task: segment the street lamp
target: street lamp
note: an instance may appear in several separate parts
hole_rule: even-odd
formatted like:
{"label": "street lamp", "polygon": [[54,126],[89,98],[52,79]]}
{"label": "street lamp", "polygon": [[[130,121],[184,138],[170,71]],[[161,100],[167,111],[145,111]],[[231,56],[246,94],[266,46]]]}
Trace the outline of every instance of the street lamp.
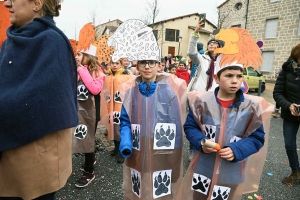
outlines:
{"label": "street lamp", "polygon": [[180,49],[180,45],[182,38],[182,36],[178,36],[179,46],[178,51],[178,55],[179,57]]}

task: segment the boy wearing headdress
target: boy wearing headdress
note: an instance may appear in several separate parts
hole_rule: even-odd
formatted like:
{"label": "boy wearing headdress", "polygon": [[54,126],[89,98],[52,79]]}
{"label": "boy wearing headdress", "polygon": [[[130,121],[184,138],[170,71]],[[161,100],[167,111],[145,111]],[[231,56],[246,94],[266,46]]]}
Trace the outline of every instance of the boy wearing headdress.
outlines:
{"label": "boy wearing headdress", "polygon": [[[121,154],[126,158],[123,166],[124,195],[125,199],[133,200],[137,199],[150,200],[162,197],[162,199],[175,199],[177,190],[182,178],[182,154],[183,142],[181,113],[185,110],[184,101],[181,105],[180,100],[186,89],[186,83],[182,80],[166,73],[157,73],[162,68],[159,66],[160,58],[160,52],[152,30],[139,20],[128,20],[121,25],[112,37],[112,39],[123,41],[121,38],[129,32],[132,38],[128,38],[128,46],[124,46],[124,50],[133,49],[124,53],[128,56],[129,60],[138,60],[137,69],[139,70],[140,76],[127,81],[120,86],[120,92],[123,103],[121,113],[120,133],[121,138],[120,149]],[[118,42],[116,46],[120,47],[124,44]]]}
{"label": "boy wearing headdress", "polygon": [[[261,54],[253,38],[243,29],[234,28],[222,30],[216,35],[216,39],[221,40],[225,40],[225,44],[234,45],[216,49],[216,53],[221,53],[216,62],[214,78],[219,85],[214,92],[194,92],[188,95],[190,109],[184,127],[187,138],[198,151],[196,151],[185,176],[178,194],[178,199],[223,199],[230,200],[241,199],[242,194],[257,190],[266,155],[270,115],[272,111],[272,107],[263,98],[244,94],[240,89],[243,79],[243,69],[251,64],[257,68],[261,61]],[[220,148],[215,148],[204,146],[207,141]],[[227,32],[232,32],[231,37],[227,37]],[[240,53],[243,48],[245,55]],[[237,42],[229,42],[232,40]],[[256,154],[259,150],[260,154]]]}

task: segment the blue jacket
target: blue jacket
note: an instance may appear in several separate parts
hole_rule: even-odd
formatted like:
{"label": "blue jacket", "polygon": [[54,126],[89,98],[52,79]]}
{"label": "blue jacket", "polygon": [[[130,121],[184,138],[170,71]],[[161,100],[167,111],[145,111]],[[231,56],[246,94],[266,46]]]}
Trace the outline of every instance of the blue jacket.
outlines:
{"label": "blue jacket", "polygon": [[[131,124],[129,117],[124,106],[122,106],[120,120],[120,138],[121,138],[119,150],[120,150],[122,156],[126,158],[130,157],[132,153],[132,143]],[[145,82],[141,82],[138,86],[139,86],[139,90],[142,95],[146,97],[151,97],[154,93],[157,85],[156,82],[151,82],[148,88],[147,84]]]}
{"label": "blue jacket", "polygon": [[[235,157],[235,158],[236,159],[231,162],[236,162],[241,161],[253,154],[259,151],[260,148],[264,145],[265,135],[263,125],[261,125],[257,130],[247,137],[240,140],[229,144],[225,147],[230,147],[234,153]],[[208,139],[203,133],[198,125],[194,119],[192,110],[190,110],[185,123],[184,126],[184,130],[186,134],[187,139],[189,140],[193,147],[194,147],[198,150],[204,153],[202,150],[201,144],[201,140],[205,138]],[[244,96],[242,92],[238,92],[237,98],[236,98],[235,102],[230,105],[229,108],[231,108],[238,105],[239,104],[244,101]],[[217,95],[219,88],[216,88],[215,93],[216,100],[219,105],[221,104],[218,100]]]}
{"label": "blue jacket", "polygon": [[67,37],[56,27],[52,16],[47,15],[42,18],[35,18],[31,23],[19,28],[12,26],[7,29],[7,38],[4,42],[0,54],[0,113],[0,120],[1,124],[0,135],[0,152],[5,150],[19,147],[34,141],[50,133],[77,126],[78,122],[77,111],[77,67],[72,48]]}

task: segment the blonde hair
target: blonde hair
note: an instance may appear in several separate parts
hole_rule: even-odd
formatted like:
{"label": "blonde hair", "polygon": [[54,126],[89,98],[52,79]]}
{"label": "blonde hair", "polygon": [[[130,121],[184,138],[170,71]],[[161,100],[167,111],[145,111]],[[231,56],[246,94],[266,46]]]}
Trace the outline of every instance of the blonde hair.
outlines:
{"label": "blonde hair", "polygon": [[[49,15],[54,16],[59,16],[60,4],[61,4],[62,0],[44,0],[43,7],[42,5],[41,12],[41,16]],[[34,1],[36,0],[32,0],[30,1]]]}

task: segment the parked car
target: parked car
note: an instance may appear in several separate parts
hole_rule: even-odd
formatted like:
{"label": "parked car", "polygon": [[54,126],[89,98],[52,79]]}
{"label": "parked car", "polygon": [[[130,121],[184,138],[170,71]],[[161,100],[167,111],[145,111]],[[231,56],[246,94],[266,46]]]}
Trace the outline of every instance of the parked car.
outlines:
{"label": "parked car", "polygon": [[244,68],[244,74],[243,72],[244,78],[244,79],[247,83],[249,87],[249,90],[253,89],[257,92],[258,92],[259,84],[259,80],[262,80],[261,91],[261,93],[264,92],[265,88],[266,88],[265,84],[265,80],[262,74],[256,70],[255,71],[253,67],[247,67],[249,68]]}

